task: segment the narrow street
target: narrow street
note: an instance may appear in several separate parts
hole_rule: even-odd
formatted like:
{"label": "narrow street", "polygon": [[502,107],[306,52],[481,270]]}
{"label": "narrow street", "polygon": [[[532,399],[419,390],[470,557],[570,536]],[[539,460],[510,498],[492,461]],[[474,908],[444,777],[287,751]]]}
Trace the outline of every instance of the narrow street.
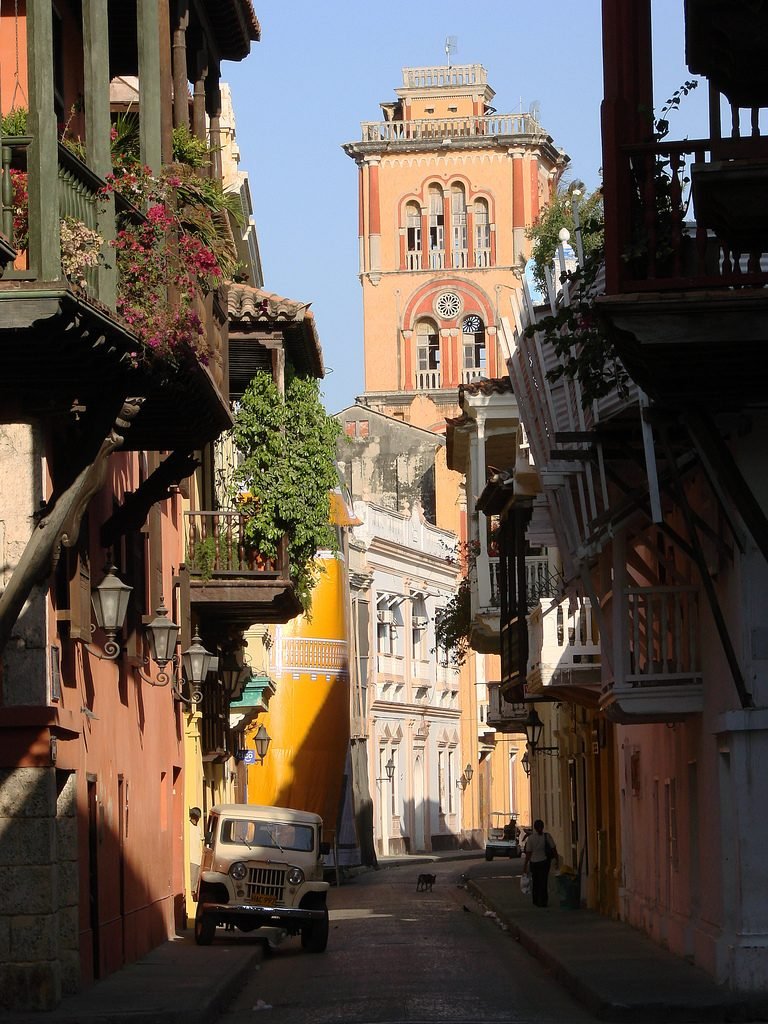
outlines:
{"label": "narrow street", "polygon": [[[269,955],[218,1024],[234,1024],[255,1018],[267,1024],[373,1024],[377,1022],[581,1022],[595,1019],[576,1004],[461,886],[461,873],[468,870],[509,878],[509,885],[516,885],[520,861],[496,861],[491,864],[475,861],[396,867],[365,873],[330,891],[331,929],[327,952],[316,956],[302,952],[298,939],[291,939]],[[416,892],[417,877],[421,871],[436,872],[433,891]],[[217,932],[216,944],[227,941],[225,933]]]}

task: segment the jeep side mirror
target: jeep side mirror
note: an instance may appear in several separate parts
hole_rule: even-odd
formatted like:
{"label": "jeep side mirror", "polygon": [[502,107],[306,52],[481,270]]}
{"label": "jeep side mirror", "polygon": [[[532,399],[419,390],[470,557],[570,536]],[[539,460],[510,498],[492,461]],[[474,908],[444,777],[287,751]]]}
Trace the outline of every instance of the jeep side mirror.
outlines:
{"label": "jeep side mirror", "polygon": [[330,854],[331,850],[331,846],[330,842],[322,841],[319,845],[319,852],[321,856]]}

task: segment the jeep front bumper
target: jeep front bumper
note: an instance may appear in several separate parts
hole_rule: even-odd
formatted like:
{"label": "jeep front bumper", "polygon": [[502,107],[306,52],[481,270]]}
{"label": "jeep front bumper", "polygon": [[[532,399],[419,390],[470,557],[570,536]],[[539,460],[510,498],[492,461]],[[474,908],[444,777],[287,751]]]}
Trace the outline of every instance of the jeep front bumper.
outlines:
{"label": "jeep front bumper", "polygon": [[323,920],[327,913],[326,908],[302,908],[274,907],[241,903],[217,903],[205,902],[198,905],[198,914],[208,914],[221,923],[232,923],[237,924],[238,920],[249,919],[263,926],[274,925],[285,927]]}

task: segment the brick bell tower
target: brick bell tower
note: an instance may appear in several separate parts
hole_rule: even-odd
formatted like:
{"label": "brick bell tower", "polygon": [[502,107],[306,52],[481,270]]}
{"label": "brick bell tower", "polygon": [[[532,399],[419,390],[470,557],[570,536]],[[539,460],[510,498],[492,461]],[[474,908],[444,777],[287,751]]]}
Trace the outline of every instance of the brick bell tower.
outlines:
{"label": "brick bell tower", "polygon": [[500,316],[509,315],[510,292],[521,285],[516,275],[529,255],[524,230],[536,220],[569,160],[562,150],[558,150],[533,113],[498,114],[491,105],[494,95],[482,64],[405,68],[395,100],[381,104],[383,120],[362,122],[361,140],[342,147],[359,167],[359,273],[363,289],[365,400],[369,406],[414,424],[443,432],[445,415],[455,415],[458,385],[483,377],[493,378],[507,374],[497,339]]}

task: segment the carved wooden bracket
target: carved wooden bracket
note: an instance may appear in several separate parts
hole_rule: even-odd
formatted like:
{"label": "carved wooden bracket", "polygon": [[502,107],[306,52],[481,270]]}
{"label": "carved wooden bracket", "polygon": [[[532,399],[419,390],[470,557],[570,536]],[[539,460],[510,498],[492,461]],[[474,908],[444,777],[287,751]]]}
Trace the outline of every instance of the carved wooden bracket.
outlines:
{"label": "carved wooden bracket", "polygon": [[0,652],[4,649],[16,622],[33,588],[50,574],[57,560],[61,545],[72,547],[77,541],[82,517],[90,500],[104,483],[109,456],[123,444],[125,432],[139,411],[145,399],[140,397],[126,398],[113,426],[102,443],[93,461],[82,469],[73,482],[59,497],[54,506],[47,509],[44,516],[38,521],[32,534],[4,592],[0,597]]}

